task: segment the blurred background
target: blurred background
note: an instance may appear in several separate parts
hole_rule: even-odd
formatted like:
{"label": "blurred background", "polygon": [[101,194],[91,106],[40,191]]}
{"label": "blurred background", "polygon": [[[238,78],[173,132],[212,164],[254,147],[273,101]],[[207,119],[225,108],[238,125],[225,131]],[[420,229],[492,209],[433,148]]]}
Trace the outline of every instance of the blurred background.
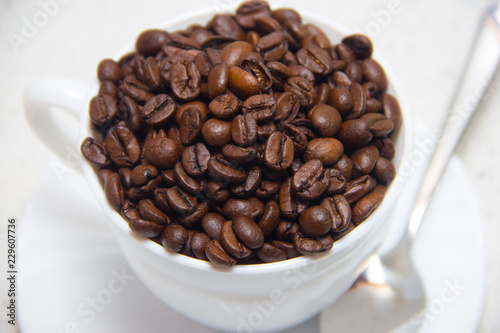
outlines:
{"label": "blurred background", "polygon": [[[38,78],[48,76],[66,76],[88,84],[95,80],[97,63],[104,58],[113,57],[141,31],[156,25],[162,21],[188,12],[194,8],[214,6],[218,11],[233,11],[241,1],[233,0],[160,1],[143,0],[0,0],[0,269],[0,290],[1,308],[5,310],[7,294],[4,275],[6,262],[5,231],[8,217],[17,217],[19,226],[23,223],[23,212],[42,175],[47,169],[61,164],[28,127],[23,111],[22,94],[29,83]],[[465,66],[480,24],[488,7],[494,3],[489,0],[369,0],[347,1],[292,0],[288,1],[271,1],[271,8],[286,7],[303,8],[339,22],[354,31],[364,33],[371,37],[377,51],[392,68],[403,87],[415,116],[432,130],[438,127],[448,108]],[[496,74],[490,95],[482,104],[480,112],[468,132],[457,153],[463,163],[474,193],[466,194],[479,200],[480,209],[477,220],[470,221],[471,233],[483,220],[485,229],[485,253],[487,260],[487,272],[484,308],[478,333],[500,332],[500,285],[500,215],[498,205],[500,197],[500,178],[498,170],[500,163],[500,111],[500,76]],[[0,310],[0,332],[16,333],[16,327],[5,323],[4,310]]]}

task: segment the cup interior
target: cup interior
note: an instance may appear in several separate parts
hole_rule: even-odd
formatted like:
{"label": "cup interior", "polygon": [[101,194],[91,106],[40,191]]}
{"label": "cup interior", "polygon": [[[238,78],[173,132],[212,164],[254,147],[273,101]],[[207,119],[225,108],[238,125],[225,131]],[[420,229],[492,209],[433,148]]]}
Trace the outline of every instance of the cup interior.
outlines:
{"label": "cup interior", "polygon": [[[406,182],[406,176],[400,172],[403,161],[411,161],[414,140],[413,121],[408,102],[400,85],[390,68],[379,55],[376,46],[372,57],[378,61],[384,69],[389,81],[389,92],[397,98],[401,107],[403,119],[403,124],[399,132],[393,139],[395,143],[396,153],[393,162],[397,169],[396,177],[388,188],[384,200],[372,214],[351,232],[335,242],[333,248],[327,253],[317,256],[303,256],[274,263],[269,263],[246,265],[236,265],[229,270],[222,270],[215,268],[208,262],[175,253],[170,253],[160,245],[148,239],[136,235],[130,230],[126,221],[108,204],[97,176],[90,164],[83,160],[82,167],[85,176],[94,195],[104,210],[109,222],[114,225],[112,229],[118,232],[118,237],[127,237],[146,249],[148,254],[161,257],[166,263],[170,262],[202,271],[217,271],[223,274],[242,275],[275,273],[293,268],[303,267],[349,250],[377,227],[397,203],[398,198]],[[314,23],[326,33],[332,43],[340,41],[342,37],[354,33],[345,27],[333,21],[319,15],[300,8],[295,8],[301,15],[304,22]],[[218,13],[212,8],[205,8],[165,21],[155,27],[172,31],[185,28],[194,23],[206,24],[213,15]],[[89,136],[95,136],[91,129],[88,109],[83,109],[81,113],[79,124],[79,143]],[[116,55],[115,60],[134,50],[136,35],[131,42]],[[97,78],[89,91],[88,101],[97,94],[99,86]]]}

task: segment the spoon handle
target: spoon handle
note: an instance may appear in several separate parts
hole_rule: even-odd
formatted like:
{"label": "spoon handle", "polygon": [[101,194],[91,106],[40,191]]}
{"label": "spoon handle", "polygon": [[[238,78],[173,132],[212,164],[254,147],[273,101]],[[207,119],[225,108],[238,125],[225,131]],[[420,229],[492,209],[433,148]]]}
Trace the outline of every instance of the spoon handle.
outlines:
{"label": "spoon handle", "polygon": [[477,36],[476,44],[471,54],[469,62],[447,115],[439,131],[432,138],[435,142],[434,151],[428,163],[426,172],[416,199],[410,218],[407,233],[408,241],[413,241],[418,231],[432,195],[444,172],[453,153],[473,115],[477,110],[482,100],[487,98],[498,85],[489,87],[497,68],[500,57],[500,8],[497,4],[488,12]]}

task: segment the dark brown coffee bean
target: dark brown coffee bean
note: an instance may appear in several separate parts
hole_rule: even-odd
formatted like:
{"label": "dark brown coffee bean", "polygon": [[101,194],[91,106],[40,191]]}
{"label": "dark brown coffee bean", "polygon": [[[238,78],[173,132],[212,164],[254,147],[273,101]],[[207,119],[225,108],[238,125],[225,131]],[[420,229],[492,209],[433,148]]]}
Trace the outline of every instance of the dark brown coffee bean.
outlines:
{"label": "dark brown coffee bean", "polygon": [[211,69],[207,79],[208,85],[208,89],[209,99],[213,99],[225,92],[229,81],[229,68],[226,63],[221,63],[216,65]]}
{"label": "dark brown coffee bean", "polygon": [[326,194],[331,195],[339,193],[343,193],[346,187],[347,182],[346,178],[341,171],[337,170],[338,169],[330,168],[332,169],[327,169],[325,172],[329,173],[330,177],[330,181],[328,186],[325,192]]}
{"label": "dark brown coffee bean", "polygon": [[337,134],[340,129],[342,123],[342,119],[340,114],[337,109],[329,105],[324,104],[320,104],[313,107],[308,113],[308,117],[311,121],[314,128],[321,136],[328,137],[332,137]]}
{"label": "dark brown coffee bean", "polygon": [[310,160],[301,166],[297,172],[294,175],[292,179],[292,187],[298,199],[305,200],[313,200],[317,198],[328,188],[330,180],[330,173],[326,172],[325,171],[320,160]]}
{"label": "dark brown coffee bean", "polygon": [[259,219],[262,215],[265,207],[263,203],[258,199],[254,197],[250,197],[248,198],[231,198],[224,204],[223,208],[223,212],[226,217],[233,220],[239,216],[246,216],[250,218],[255,221]]}
{"label": "dark brown coffee bean", "polygon": [[246,173],[238,168],[238,166],[225,160],[222,157],[216,156],[211,158],[210,158],[207,164],[210,177],[217,182],[238,184],[244,182],[247,177]]}
{"label": "dark brown coffee bean", "polygon": [[174,176],[177,184],[185,191],[190,194],[195,195],[199,194],[202,190],[200,184],[193,178],[188,175],[185,171],[183,167],[181,162],[177,162],[174,167]]}
{"label": "dark brown coffee bean", "polygon": [[232,256],[238,259],[247,257],[251,254],[252,250],[245,246],[238,238],[233,230],[232,226],[234,221],[226,221],[223,225],[221,231],[221,243],[224,249]]}
{"label": "dark brown coffee bean", "polygon": [[257,153],[255,149],[251,149],[245,148],[230,144],[222,146],[222,153],[225,158],[229,161],[239,164],[244,164],[252,162],[255,158]]}
{"label": "dark brown coffee bean", "polygon": [[260,52],[265,61],[277,61],[284,57],[288,47],[284,32],[277,31],[260,38],[256,45],[256,51]]}
{"label": "dark brown coffee bean", "polygon": [[289,259],[297,257],[301,255],[295,248],[293,244],[293,243],[286,242],[278,240],[273,240],[271,244],[279,249],[283,250],[286,254],[286,258]]}
{"label": "dark brown coffee bean", "polygon": [[162,80],[161,82],[160,68],[157,60],[153,57],[149,57],[144,61],[143,69],[144,83],[148,86],[150,90],[155,90],[161,86]]}
{"label": "dark brown coffee bean", "polygon": [[347,114],[352,110],[353,106],[353,101],[352,96],[348,88],[344,86],[334,86],[330,91],[328,103],[334,107],[343,115]]}
{"label": "dark brown coffee bean", "polygon": [[99,89],[98,96],[108,95],[112,97],[114,99],[116,99],[118,94],[118,88],[116,84],[110,81],[103,81],[100,86]]}
{"label": "dark brown coffee bean", "polygon": [[185,103],[179,106],[176,111],[174,117],[175,117],[175,121],[180,127],[181,121],[181,119],[185,111],[190,110],[194,112],[195,110],[199,112],[201,116],[202,121],[204,122],[207,120],[209,112],[207,105],[203,102],[199,101],[193,101],[191,102]]}
{"label": "dark brown coffee bean", "polygon": [[228,88],[231,92],[240,98],[245,99],[259,92],[261,85],[259,81],[253,74],[246,70],[240,67],[234,66],[229,69]]}
{"label": "dark brown coffee bean", "polygon": [[118,115],[121,119],[125,121],[127,125],[132,131],[132,132],[137,133],[141,130],[142,126],[142,117],[141,112],[137,104],[133,99],[128,96],[124,96],[121,100],[118,106]]}
{"label": "dark brown coffee bean", "polygon": [[125,198],[125,194],[120,179],[119,175],[116,173],[114,173],[108,177],[104,185],[104,190],[106,198],[111,207],[117,211],[119,211],[123,203]]}
{"label": "dark brown coffee bean", "polygon": [[383,156],[379,156],[375,165],[370,174],[376,179],[378,183],[384,184],[388,184],[392,182],[396,175],[396,170],[394,164]]}
{"label": "dark brown coffee bean", "polygon": [[147,86],[141,82],[135,79],[131,78],[127,78],[121,83],[120,88],[126,96],[128,96],[135,100],[138,103],[142,105],[143,104],[154,97],[154,96],[149,90]]}
{"label": "dark brown coffee bean", "polygon": [[353,51],[356,56],[356,58],[362,60],[370,57],[373,51],[373,47],[371,41],[367,36],[359,34],[353,34],[342,39],[342,43],[346,45]]}
{"label": "dark brown coffee bean", "polygon": [[292,139],[286,135],[280,132],[274,132],[267,140],[264,155],[264,159],[267,166],[271,169],[277,171],[281,171],[289,168],[293,160],[294,156],[294,147]]}
{"label": "dark brown coffee bean", "polygon": [[212,264],[216,267],[223,268],[227,268],[231,267],[236,264],[236,260],[230,256],[228,254],[217,240],[211,240],[206,244],[205,248],[205,252],[207,257],[211,264]]}
{"label": "dark brown coffee bean", "polygon": [[236,11],[236,20],[240,26],[246,29],[255,29],[255,21],[257,17],[264,16],[270,16],[270,11],[269,4],[265,1],[255,0],[245,2],[238,7]]}
{"label": "dark brown coffee bean", "polygon": [[386,91],[388,87],[388,80],[386,76],[385,72],[378,62],[371,58],[367,58],[362,61],[361,64],[363,75],[366,81],[370,81],[374,83],[382,93]]}
{"label": "dark brown coffee bean", "polygon": [[207,121],[203,124],[201,132],[204,139],[206,143],[213,147],[221,147],[227,144],[231,141],[231,122],[213,118]]}
{"label": "dark brown coffee bean", "polygon": [[336,163],[342,155],[344,150],[343,145],[340,141],[334,138],[317,138],[308,142],[307,148],[303,156],[304,161],[308,161],[316,159],[320,160],[323,166],[330,166]]}
{"label": "dark brown coffee bean", "polygon": [[160,169],[165,169],[172,168],[179,159],[180,152],[178,147],[173,140],[166,138],[162,138],[158,137],[147,142],[144,147],[144,157],[146,158],[147,162],[155,166]]}
{"label": "dark brown coffee bean", "polygon": [[327,210],[330,214],[332,219],[332,223],[331,232],[341,232],[345,230],[348,226],[351,220],[352,214],[351,207],[345,198],[341,195],[336,195],[333,197],[327,197],[321,201],[320,206]]}
{"label": "dark brown coffee bean", "polygon": [[296,117],[298,113],[300,108],[300,104],[297,98],[293,93],[289,92],[284,92],[277,98],[276,103],[276,113],[274,119],[276,121],[287,123],[291,121]]}
{"label": "dark brown coffee bean", "polygon": [[352,171],[354,167],[354,163],[353,162],[348,156],[344,154],[341,157],[333,167],[335,169],[339,170],[344,176],[346,180],[350,180],[352,175]]}
{"label": "dark brown coffee bean", "polygon": [[341,43],[342,44],[338,44],[335,46],[335,50],[340,60],[344,60],[348,63],[352,62],[356,62],[357,60],[355,53],[346,45]]}
{"label": "dark brown coffee bean", "polygon": [[259,186],[262,179],[262,170],[257,166],[253,166],[248,172],[248,174],[244,182],[236,186],[231,188],[231,192],[234,196],[239,197],[247,197],[253,194]]}
{"label": "dark brown coffee bean", "polygon": [[303,26],[300,22],[295,20],[291,20],[283,23],[283,27],[285,34],[287,40],[289,45],[290,50],[295,51],[301,48],[302,41],[309,35],[307,28]]}
{"label": "dark brown coffee bean", "polygon": [[304,78],[310,82],[313,86],[315,83],[316,79],[315,75],[311,70],[304,66],[300,65],[294,65],[289,67],[290,78],[295,76]]}
{"label": "dark brown coffee bean", "polygon": [[327,52],[323,49],[315,45],[311,45],[306,47],[299,50],[296,55],[299,63],[307,68],[312,71],[316,75],[325,76],[333,72],[332,64],[332,60]]}
{"label": "dark brown coffee bean", "polygon": [[299,200],[296,197],[292,187],[292,177],[287,177],[282,181],[279,192],[279,203],[280,209],[283,215],[287,218],[294,219],[298,218],[303,211],[308,207],[308,202]]}
{"label": "dark brown coffee bean", "polygon": [[310,108],[313,104],[316,96],[314,87],[308,80],[297,76],[293,76],[289,78],[284,86],[284,92],[290,92],[295,95],[299,102],[301,107],[306,109]]}
{"label": "dark brown coffee bean", "polygon": [[225,202],[231,197],[231,193],[230,192],[225,186],[226,185],[215,181],[209,181],[206,185],[204,189],[204,192],[207,198],[212,201],[216,203],[221,203]]}
{"label": "dark brown coffee bean", "polygon": [[106,151],[106,149],[103,144],[97,141],[92,138],[88,137],[82,143],[81,147],[81,151],[85,158],[94,165],[99,168],[104,167],[110,166],[111,162]]}
{"label": "dark brown coffee bean", "polygon": [[273,89],[279,90],[282,91],[285,83],[290,76],[290,72],[288,67],[284,64],[281,62],[268,62],[266,65],[272,78],[272,85]]}
{"label": "dark brown coffee bean", "polygon": [[352,222],[356,225],[358,225],[370,215],[380,204],[384,198],[384,194],[377,191],[372,191],[362,198],[353,206],[352,211]]}
{"label": "dark brown coffee bean", "polygon": [[117,114],[117,106],[115,100],[111,96],[107,95],[97,96],[93,98],[90,103],[89,113],[91,121],[95,124],[101,126],[106,126],[110,125],[115,118]]}
{"label": "dark brown coffee bean", "polygon": [[355,174],[362,175],[370,173],[374,167],[379,157],[379,151],[375,146],[371,145],[366,146],[358,149],[351,154],[350,158],[354,162],[354,166]]}
{"label": "dark brown coffee bean", "polygon": [[293,239],[296,233],[298,233],[300,228],[299,223],[294,222],[286,220],[281,220],[278,225],[275,232],[277,240],[281,241],[290,242],[288,241],[293,242]]}
{"label": "dark brown coffee bean", "polygon": [[355,203],[375,188],[376,182],[374,178],[368,175],[365,175],[348,182],[345,191],[343,195],[347,200],[351,204]]}
{"label": "dark brown coffee bean", "polygon": [[98,68],[98,77],[99,81],[103,82],[106,81],[110,81],[116,83],[119,81],[122,75],[121,69],[118,63],[111,59],[104,59],[99,63]]}
{"label": "dark brown coffee bean", "polygon": [[242,243],[250,249],[254,249],[258,248],[262,246],[264,242],[264,234],[262,230],[258,224],[254,222],[251,218],[244,216],[240,216],[233,219],[232,228],[235,234]]}
{"label": "dark brown coffee bean", "polygon": [[141,217],[146,220],[156,223],[163,226],[171,223],[172,221],[168,216],[155,206],[153,202],[149,199],[145,200],[144,199],[139,202],[138,207],[139,212]]}
{"label": "dark brown coffee bean", "polygon": [[208,260],[205,250],[206,246],[210,240],[210,239],[205,233],[201,232],[196,232],[193,236],[193,237],[189,239],[190,246],[192,251],[196,257],[197,258],[203,260]]}
{"label": "dark brown coffee bean", "polygon": [[302,19],[299,13],[292,9],[282,8],[284,9],[277,9],[272,11],[271,13],[271,17],[278,21],[281,25],[288,21],[297,21],[298,23],[302,23]]}
{"label": "dark brown coffee bean", "polygon": [[347,149],[353,149],[361,147],[365,145],[370,142],[373,136],[370,130],[370,125],[365,121],[361,119],[352,119],[343,122],[341,128],[339,132],[339,138],[346,148]]}
{"label": "dark brown coffee bean", "polygon": [[158,53],[169,38],[168,32],[162,30],[158,30],[154,29],[155,30],[147,30],[141,33],[138,38],[136,42],[136,47],[137,51],[141,54],[150,55],[154,55]]}
{"label": "dark brown coffee bean", "polygon": [[400,106],[398,101],[393,95],[385,93],[382,97],[382,104],[384,113],[394,124],[394,132],[397,133],[400,128],[402,124],[402,114]]}
{"label": "dark brown coffee bean", "polygon": [[237,114],[240,109],[241,105],[241,101],[234,95],[230,93],[224,94],[219,95],[214,99],[210,102],[209,107],[210,112],[215,116],[219,118],[224,119],[233,118]]}
{"label": "dark brown coffee bean", "polygon": [[177,186],[166,189],[167,201],[169,205],[173,210],[181,215],[187,216],[195,211],[198,205],[196,198],[186,193]]}
{"label": "dark brown coffee bean", "polygon": [[394,127],[394,123],[383,114],[373,113],[369,113],[362,116],[361,118],[365,121],[370,125],[370,130],[374,137],[377,138],[386,137],[393,131]]}
{"label": "dark brown coffee bean", "polygon": [[189,50],[196,49],[200,48],[200,44],[199,46],[194,40],[192,40],[185,36],[179,33],[172,33],[169,40],[167,40],[166,44],[163,48],[163,53],[168,54],[165,49],[166,46],[174,47],[176,51],[176,52],[180,52],[182,50]]}
{"label": "dark brown coffee bean", "polygon": [[264,262],[268,263],[281,261],[287,259],[287,253],[283,250],[273,245],[268,243],[264,243],[261,248],[255,250],[256,255]]}
{"label": "dark brown coffee bean", "polygon": [[159,175],[158,171],[154,166],[150,165],[140,164],[142,165],[139,165],[133,169],[130,175],[130,179],[131,185],[137,187],[146,185],[146,184]]}
{"label": "dark brown coffee bean", "polygon": [[109,169],[99,169],[98,171],[97,169],[97,174],[99,182],[102,188],[104,189],[104,185],[108,177],[113,174],[113,171]]}
{"label": "dark brown coffee bean", "polygon": [[226,221],[224,217],[220,214],[216,213],[207,213],[202,219],[201,224],[202,222],[202,227],[205,232],[210,238],[215,240],[220,241],[222,226]]}
{"label": "dark brown coffee bean", "polygon": [[231,133],[232,139],[237,145],[242,146],[247,146],[252,144],[257,138],[257,123],[252,113],[238,114],[232,121],[231,126]]}
{"label": "dark brown coffee bean", "polygon": [[[369,113],[378,113],[382,112],[382,104],[381,102],[374,98],[369,98],[367,101],[367,105],[366,112]],[[365,90],[366,92],[366,89]]]}
{"label": "dark brown coffee bean", "polygon": [[160,235],[164,229],[164,226],[157,224],[157,223],[140,218],[128,221],[129,226],[132,231],[137,235],[142,237],[151,238],[156,237]]}
{"label": "dark brown coffee bean", "polygon": [[393,141],[389,138],[383,138],[379,140],[374,140],[374,145],[379,149],[380,155],[380,156],[385,158],[389,160],[390,161],[394,158],[395,154],[395,145]]}
{"label": "dark brown coffee bean", "polygon": [[179,224],[187,228],[194,228],[199,226],[203,217],[204,216],[209,213],[210,209],[208,202],[204,201],[200,203],[199,203],[195,211],[188,215],[183,215],[178,217],[178,220]]}
{"label": "dark brown coffee bean", "polygon": [[108,131],[105,140],[105,146],[109,156],[115,165],[119,166],[128,167],[134,165],[139,161],[141,152],[140,146],[135,136],[122,121]]}
{"label": "dark brown coffee bean", "polygon": [[194,177],[198,177],[204,175],[208,169],[208,161],[210,158],[210,152],[203,143],[197,143],[193,145],[188,147],[183,151],[182,156],[182,163],[183,167],[187,174]]}
{"label": "dark brown coffee bean", "polygon": [[291,124],[285,124],[283,128],[283,132],[292,139],[294,145],[294,149],[295,153],[301,153],[305,151],[307,147],[308,139],[306,134],[302,129],[301,127],[295,126]]}
{"label": "dark brown coffee bean", "polygon": [[348,119],[358,118],[366,112],[367,102],[367,98],[366,93],[363,87],[359,83],[353,82],[349,88],[352,98],[353,104],[352,113],[348,115]]}
{"label": "dark brown coffee bean", "polygon": [[328,210],[320,206],[314,206],[306,209],[300,216],[299,220],[301,231],[308,237],[312,238],[319,237],[329,232],[332,226],[332,218]]}
{"label": "dark brown coffee bean", "polygon": [[272,234],[276,228],[280,220],[281,215],[279,206],[275,200],[270,200],[266,205],[262,216],[258,223],[263,233],[265,238],[269,238]]}
{"label": "dark brown coffee bean", "polygon": [[176,105],[174,101],[169,95],[165,94],[161,94],[155,96],[146,102],[141,112],[143,118],[146,123],[153,126],[161,126],[165,124],[175,115]]}
{"label": "dark brown coffee bean", "polygon": [[333,86],[345,86],[347,87],[351,85],[353,83],[352,82],[348,76],[343,72],[339,71],[335,71],[330,78],[332,80],[333,78]]}
{"label": "dark brown coffee bean", "polygon": [[210,28],[218,35],[223,37],[227,37],[234,40],[244,40],[246,36],[244,32],[238,24],[231,15],[226,14],[224,15],[215,15],[209,23],[208,26]]}
{"label": "dark brown coffee bean", "polygon": [[180,252],[188,240],[188,231],[183,227],[177,224],[169,224],[163,231],[161,237],[163,247],[164,247],[170,251],[174,252]]}
{"label": "dark brown coffee bean", "polygon": [[283,29],[280,23],[275,19],[269,16],[261,16],[256,18],[255,23],[255,28],[260,35],[264,36],[273,32],[278,31],[282,31]]}
{"label": "dark brown coffee bean", "polygon": [[240,40],[229,44],[225,46],[221,53],[222,61],[230,68],[239,65],[240,60],[243,54],[254,51],[252,45],[247,42]]}
{"label": "dark brown coffee bean", "polygon": [[326,235],[318,239],[307,238],[300,232],[295,234],[293,240],[295,248],[301,253],[307,255],[313,255],[323,253],[330,250],[333,246],[333,240],[330,235]]}
{"label": "dark brown coffee bean", "polygon": [[257,123],[262,123],[270,121],[273,117],[276,111],[276,103],[275,99],[271,95],[265,94],[258,94],[260,95],[255,95],[248,98],[243,102],[242,107],[243,114],[251,114]]}
{"label": "dark brown coffee bean", "polygon": [[194,62],[189,60],[179,60],[174,63],[170,71],[170,76],[171,78],[170,83],[172,91],[177,98],[182,101],[190,101],[198,97],[200,93],[201,75]]}
{"label": "dark brown coffee bean", "polygon": [[279,191],[280,186],[280,182],[278,181],[272,181],[264,179],[263,179],[260,184],[260,185],[254,193],[256,197],[262,200],[268,200],[274,197]]}
{"label": "dark brown coffee bean", "polygon": [[187,108],[183,113],[181,118],[179,132],[179,136],[181,144],[186,146],[192,144],[197,140],[202,128],[203,124],[203,118],[201,113],[198,109],[194,108]]}

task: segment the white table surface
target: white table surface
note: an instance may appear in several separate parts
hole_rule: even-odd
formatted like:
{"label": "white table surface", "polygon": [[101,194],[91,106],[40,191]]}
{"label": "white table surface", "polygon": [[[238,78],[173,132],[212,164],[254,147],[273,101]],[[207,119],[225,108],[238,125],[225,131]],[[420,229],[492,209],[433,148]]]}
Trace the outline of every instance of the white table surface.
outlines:
{"label": "white table surface", "polygon": [[[66,76],[88,83],[95,78],[96,64],[103,58],[112,57],[141,31],[169,18],[202,6],[215,6],[222,10],[235,8],[239,2],[235,0],[179,1],[129,0],[0,0],[0,269],[0,307],[5,310],[7,290],[3,275],[6,270],[5,227],[8,217],[17,216],[21,225],[25,205],[44,170],[49,167],[53,155],[37,138],[30,129],[23,114],[22,92],[33,79],[51,75]],[[493,2],[488,0],[424,0],[402,1],[395,0],[325,1],[312,0],[304,1],[273,1],[273,8],[287,6],[306,9],[331,18],[354,30],[368,34],[372,39],[376,49],[391,66],[404,88],[414,113],[432,129],[438,126],[447,109],[464,67],[480,21],[485,10]],[[479,332],[500,332],[500,284],[500,215],[498,207],[500,180],[498,169],[500,161],[500,111],[500,94],[495,91],[482,105],[480,114],[473,123],[458,151],[468,173],[480,203],[482,215],[486,224],[486,251],[488,266],[485,302]],[[50,7],[52,13],[40,28],[26,36],[26,22],[33,22],[49,3],[58,5]],[[0,331],[6,333],[17,332],[16,327],[6,324],[4,310],[0,310]],[[25,38],[21,44],[14,45],[8,38],[14,34]],[[500,78],[498,72],[494,79],[497,89]]]}

